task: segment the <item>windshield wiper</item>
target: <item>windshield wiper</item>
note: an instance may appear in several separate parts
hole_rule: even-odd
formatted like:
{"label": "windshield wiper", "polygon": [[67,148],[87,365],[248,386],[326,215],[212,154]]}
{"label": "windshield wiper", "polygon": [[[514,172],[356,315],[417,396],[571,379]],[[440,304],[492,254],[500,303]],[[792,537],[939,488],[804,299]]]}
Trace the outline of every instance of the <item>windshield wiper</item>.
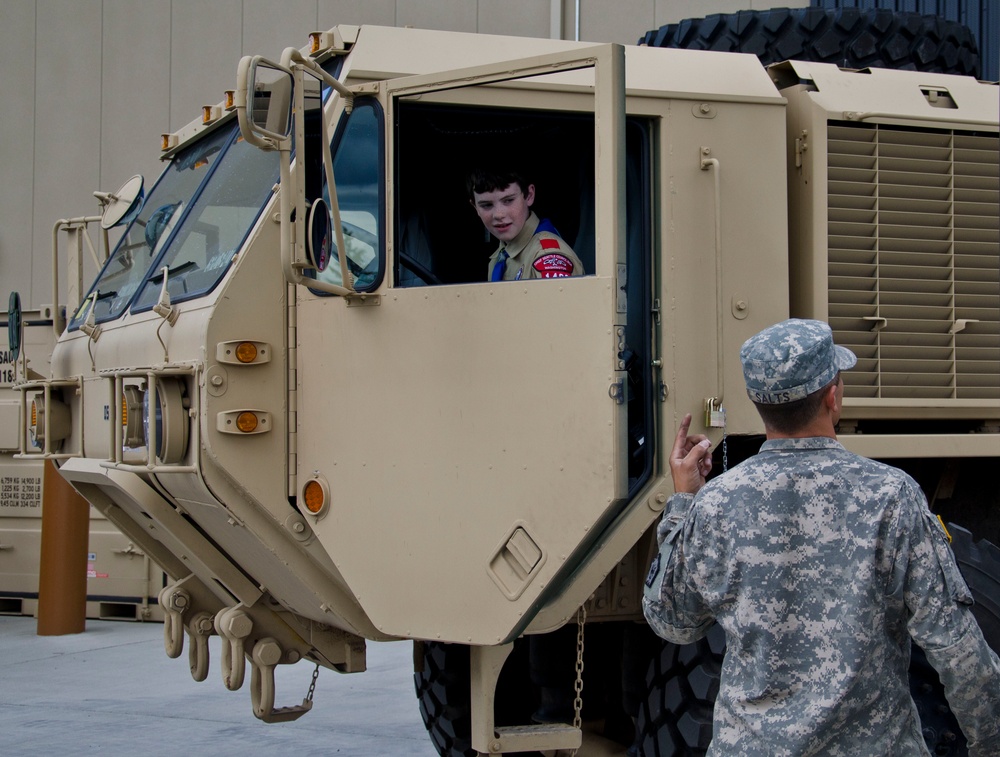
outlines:
{"label": "windshield wiper", "polygon": [[188,261],[171,268],[161,267],[157,273],[149,277],[149,282],[159,282],[163,280],[164,272],[171,278],[179,274],[185,273],[197,268],[197,264],[193,261]]}

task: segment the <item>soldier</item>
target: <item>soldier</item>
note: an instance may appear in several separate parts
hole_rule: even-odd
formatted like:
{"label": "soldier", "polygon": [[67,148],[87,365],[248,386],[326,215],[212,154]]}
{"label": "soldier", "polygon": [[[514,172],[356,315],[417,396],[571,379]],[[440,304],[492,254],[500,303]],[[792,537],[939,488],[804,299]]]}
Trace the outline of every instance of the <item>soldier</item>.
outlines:
{"label": "soldier", "polygon": [[661,636],[680,645],[699,639],[718,621],[728,639],[708,755],[927,755],[917,711],[907,686],[911,639],[921,646],[942,680],[948,700],[969,743],[969,755],[1000,755],[1000,661],[987,644],[970,610],[973,600],[948,546],[943,526],[930,512],[918,484],[902,471],[848,452],[835,438],[844,395],[840,372],[856,365],[854,353],[834,344],[830,327],[819,321],[789,320],[768,328],[745,342],[741,355],[747,390],[764,422],[767,440],[757,455],[706,484],[711,465],[710,441],[702,435],[689,435],[690,414],[682,422],[669,459],[675,490],[657,530],[660,548],[647,577],[643,605],[648,623]]}
{"label": "soldier", "polygon": [[547,219],[542,220],[531,210],[535,197],[535,186],[526,182],[517,171],[474,170],[467,178],[467,187],[471,203],[488,231],[500,241],[499,248],[490,256],[487,280],[492,281],[515,280],[539,278],[557,278],[584,275],[583,263]]}

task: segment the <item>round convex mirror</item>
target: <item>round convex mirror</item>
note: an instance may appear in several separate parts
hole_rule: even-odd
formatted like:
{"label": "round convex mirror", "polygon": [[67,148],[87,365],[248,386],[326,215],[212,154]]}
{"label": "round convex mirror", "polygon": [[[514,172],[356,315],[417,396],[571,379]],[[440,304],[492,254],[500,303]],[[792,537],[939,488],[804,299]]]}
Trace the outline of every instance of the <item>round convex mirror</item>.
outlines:
{"label": "round convex mirror", "polygon": [[108,200],[101,218],[101,228],[107,230],[130,220],[140,209],[144,195],[143,189],[144,181],[142,175],[135,175],[130,178],[114,193],[107,195]]}
{"label": "round convex mirror", "polygon": [[309,264],[319,272],[323,272],[329,263],[332,244],[332,227],[329,210],[325,200],[317,199],[311,205],[307,222],[307,242],[306,247]]}

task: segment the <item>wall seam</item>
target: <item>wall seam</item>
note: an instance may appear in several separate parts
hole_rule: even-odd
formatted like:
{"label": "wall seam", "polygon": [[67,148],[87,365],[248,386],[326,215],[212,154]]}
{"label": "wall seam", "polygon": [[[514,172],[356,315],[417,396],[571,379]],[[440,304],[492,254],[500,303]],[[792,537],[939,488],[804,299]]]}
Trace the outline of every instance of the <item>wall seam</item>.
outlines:
{"label": "wall seam", "polygon": [[34,42],[33,61],[32,125],[30,146],[31,154],[31,222],[29,226],[29,233],[28,248],[31,252],[28,275],[29,297],[28,301],[32,307],[40,303],[36,296],[35,289],[35,263],[37,257],[34,253],[35,229],[38,211],[35,199],[38,184],[36,147],[38,123],[38,93],[39,89],[38,72],[39,38],[38,1],[34,1],[34,23],[33,36]]}
{"label": "wall seam", "polygon": [[171,133],[174,129],[172,120],[173,118],[173,63],[172,65],[174,40],[173,29],[174,13],[173,0],[169,1],[168,39],[167,68],[169,73],[168,77],[167,92],[168,111],[167,118],[167,131]]}
{"label": "wall seam", "polygon": [[104,186],[103,165],[104,129],[104,116],[106,105],[104,100],[105,90],[104,86],[106,73],[104,65],[105,61],[105,28],[104,21],[106,0],[102,0],[100,12],[99,58],[100,74],[98,85],[99,91],[98,100],[99,104],[98,123],[98,166],[97,187],[100,191]]}

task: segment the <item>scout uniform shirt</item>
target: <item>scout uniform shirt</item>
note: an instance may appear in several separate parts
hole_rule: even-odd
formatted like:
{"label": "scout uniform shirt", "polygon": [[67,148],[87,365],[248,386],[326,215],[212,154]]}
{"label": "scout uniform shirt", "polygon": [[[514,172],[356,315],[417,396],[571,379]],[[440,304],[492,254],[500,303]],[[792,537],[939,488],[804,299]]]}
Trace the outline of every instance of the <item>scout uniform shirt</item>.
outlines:
{"label": "scout uniform shirt", "polygon": [[558,236],[549,221],[540,221],[535,213],[531,212],[524,226],[515,238],[506,244],[502,243],[489,259],[487,281],[493,281],[494,271],[504,251],[507,257],[503,259],[506,265],[500,280],[509,281],[514,280],[579,276],[585,273],[583,264],[567,243]]}

